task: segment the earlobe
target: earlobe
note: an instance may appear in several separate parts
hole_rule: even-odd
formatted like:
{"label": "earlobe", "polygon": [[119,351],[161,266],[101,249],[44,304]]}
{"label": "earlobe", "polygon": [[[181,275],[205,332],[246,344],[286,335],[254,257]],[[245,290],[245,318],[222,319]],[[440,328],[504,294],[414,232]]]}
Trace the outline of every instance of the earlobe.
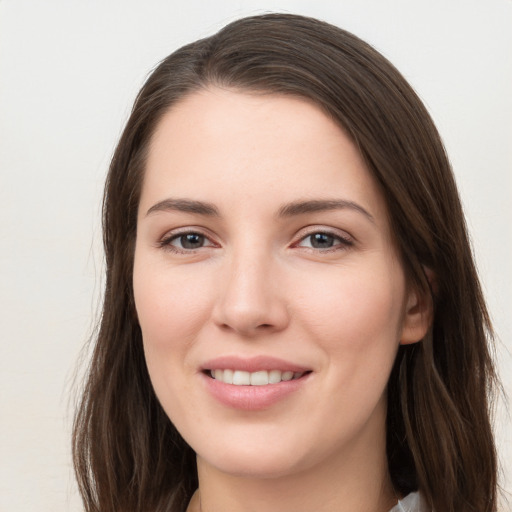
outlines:
{"label": "earlobe", "polygon": [[[416,343],[424,338],[432,324],[434,311],[432,293],[425,291],[422,292],[416,289],[412,289],[409,293],[406,303],[400,341],[401,345]],[[433,273],[429,268],[424,268],[431,290],[435,290],[435,282]]]}

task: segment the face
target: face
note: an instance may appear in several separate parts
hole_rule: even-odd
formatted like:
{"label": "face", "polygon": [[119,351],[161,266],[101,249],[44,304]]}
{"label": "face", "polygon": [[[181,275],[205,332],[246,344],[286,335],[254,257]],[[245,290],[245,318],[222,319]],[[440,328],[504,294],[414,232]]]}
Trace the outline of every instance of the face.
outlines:
{"label": "face", "polygon": [[152,138],[139,208],[133,281],[136,307],[150,376],[157,395],[168,416],[204,464],[231,474],[269,476],[289,474],[378,450],[385,450],[386,385],[399,344],[422,338],[413,318],[417,299],[407,288],[403,270],[394,247],[384,199],[349,137],[317,107],[304,100],[280,95],[259,95],[210,88],[186,97],[165,115]]}

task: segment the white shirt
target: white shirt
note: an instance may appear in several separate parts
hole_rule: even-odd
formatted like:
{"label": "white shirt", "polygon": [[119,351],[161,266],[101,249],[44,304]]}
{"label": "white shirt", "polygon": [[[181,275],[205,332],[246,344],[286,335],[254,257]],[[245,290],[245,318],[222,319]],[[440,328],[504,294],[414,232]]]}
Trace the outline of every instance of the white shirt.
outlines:
{"label": "white shirt", "polygon": [[411,493],[401,500],[399,500],[397,505],[388,512],[430,512],[427,508],[426,504],[422,498],[420,493],[416,492]]}

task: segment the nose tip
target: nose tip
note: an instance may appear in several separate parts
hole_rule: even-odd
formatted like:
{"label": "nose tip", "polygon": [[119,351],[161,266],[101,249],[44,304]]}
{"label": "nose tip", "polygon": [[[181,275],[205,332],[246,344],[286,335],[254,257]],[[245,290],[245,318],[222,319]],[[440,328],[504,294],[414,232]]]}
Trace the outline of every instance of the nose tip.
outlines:
{"label": "nose tip", "polygon": [[214,320],[221,329],[234,332],[245,337],[250,337],[277,332],[285,328],[289,322],[288,308],[276,280],[272,279],[271,274],[268,270],[264,271],[253,266],[252,268],[239,269],[229,273],[228,279],[223,283],[214,311]]}
{"label": "nose tip", "polygon": [[258,314],[254,311],[248,311],[246,308],[236,307],[223,315],[223,321],[218,323],[221,328],[226,331],[232,331],[245,337],[254,337],[260,334],[269,333],[281,330],[284,324],[276,317],[270,319],[268,314]]}

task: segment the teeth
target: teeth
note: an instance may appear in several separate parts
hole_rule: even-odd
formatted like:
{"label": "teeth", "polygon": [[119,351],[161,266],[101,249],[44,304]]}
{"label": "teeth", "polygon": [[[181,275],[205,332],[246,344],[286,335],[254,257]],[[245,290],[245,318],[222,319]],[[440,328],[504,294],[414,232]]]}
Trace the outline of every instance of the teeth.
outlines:
{"label": "teeth", "polygon": [[[233,378],[233,384],[236,385],[250,385],[250,375],[248,372],[242,371],[234,371]],[[218,371],[217,369],[216,372]]]}
{"label": "teeth", "polygon": [[282,373],[282,377],[281,377],[283,381],[288,381],[293,379],[294,375],[295,374],[291,371],[286,371]]}
{"label": "teeth", "polygon": [[269,379],[268,372],[266,371],[257,371],[259,372],[254,372],[250,374],[250,384],[254,386],[257,385],[266,385],[269,383]]}
{"label": "teeth", "polygon": [[303,376],[304,372],[281,371],[279,370],[263,371],[249,372],[237,370],[225,369],[210,370],[211,377],[227,384],[261,386],[271,384],[276,384],[282,381],[288,381],[293,379],[297,379]]}
{"label": "teeth", "polygon": [[273,384],[278,383],[281,381],[282,372],[278,370],[272,370],[268,372],[268,379],[269,383]]}

